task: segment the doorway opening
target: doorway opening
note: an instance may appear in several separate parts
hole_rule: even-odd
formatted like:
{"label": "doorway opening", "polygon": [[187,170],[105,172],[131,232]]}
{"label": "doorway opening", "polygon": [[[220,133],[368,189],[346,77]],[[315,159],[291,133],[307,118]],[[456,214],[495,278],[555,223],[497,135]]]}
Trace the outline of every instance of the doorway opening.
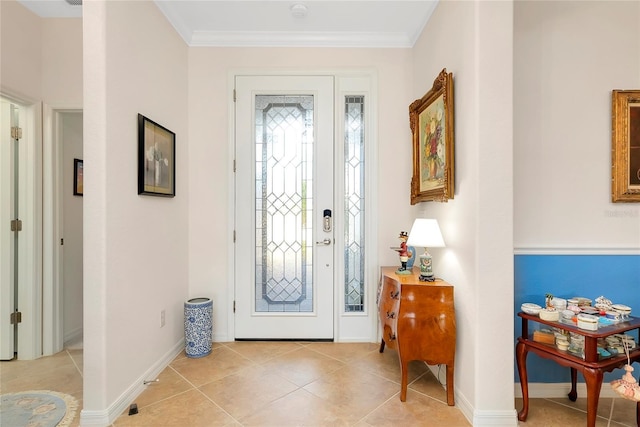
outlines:
{"label": "doorway opening", "polygon": [[83,223],[82,192],[83,175],[79,175],[78,163],[83,160],[83,113],[81,108],[45,106],[43,112],[44,121],[43,144],[43,171],[45,178],[43,188],[44,213],[43,218],[44,229],[43,238],[43,331],[42,338],[44,355],[54,354],[71,345],[78,349],[82,347],[83,316],[83,256]]}

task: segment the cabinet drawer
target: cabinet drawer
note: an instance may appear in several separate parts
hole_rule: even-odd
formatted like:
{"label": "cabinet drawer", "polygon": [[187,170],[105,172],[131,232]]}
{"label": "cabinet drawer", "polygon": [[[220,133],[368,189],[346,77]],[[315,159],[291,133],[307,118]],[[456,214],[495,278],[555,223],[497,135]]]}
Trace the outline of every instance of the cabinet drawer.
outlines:
{"label": "cabinet drawer", "polygon": [[392,348],[396,348],[397,323],[400,300],[400,288],[396,282],[387,279],[386,277],[382,285],[379,306],[379,317],[381,324],[383,338],[387,344]]}

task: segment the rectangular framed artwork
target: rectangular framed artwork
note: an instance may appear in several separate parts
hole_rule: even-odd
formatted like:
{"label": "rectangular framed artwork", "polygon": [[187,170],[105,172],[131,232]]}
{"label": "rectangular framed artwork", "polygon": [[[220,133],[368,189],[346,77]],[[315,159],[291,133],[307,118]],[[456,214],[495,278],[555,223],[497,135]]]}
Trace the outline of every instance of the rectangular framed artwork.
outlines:
{"label": "rectangular framed artwork", "polygon": [[640,90],[612,90],[612,202],[640,202]]}
{"label": "rectangular framed artwork", "polygon": [[452,73],[447,73],[444,68],[435,80],[431,89],[421,98],[414,101],[409,107],[410,124],[413,142],[413,174],[411,182],[411,204],[427,201],[437,201],[444,202],[454,198],[454,115],[453,92],[453,78]]}
{"label": "rectangular framed artwork", "polygon": [[175,197],[175,133],[142,115],[138,113],[138,194],[166,197]]}
{"label": "rectangular framed artwork", "polygon": [[73,195],[83,196],[83,160],[78,159],[74,159],[74,167],[73,190]]}

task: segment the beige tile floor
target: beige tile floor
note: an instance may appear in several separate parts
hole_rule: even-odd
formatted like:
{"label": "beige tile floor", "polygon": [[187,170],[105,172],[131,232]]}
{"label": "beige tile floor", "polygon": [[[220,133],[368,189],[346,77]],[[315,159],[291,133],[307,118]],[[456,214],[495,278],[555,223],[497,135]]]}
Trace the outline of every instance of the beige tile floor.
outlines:
{"label": "beige tile floor", "polygon": [[[205,426],[406,426],[461,427],[471,425],[457,408],[447,406],[445,390],[424,364],[415,361],[410,366],[408,397],[405,403],[399,401],[399,368],[396,351],[387,350],[381,355],[376,344],[356,344],[281,342],[230,342],[214,344],[212,354],[202,359],[192,359],[179,354],[161,374],[159,382],[151,384],[135,401],[139,409],[139,414],[129,416],[126,412],[114,421],[114,426]],[[0,362],[0,393],[39,389],[48,389],[74,395],[82,406],[82,350],[66,349],[58,354],[33,361]],[[580,398],[574,403],[566,399],[531,399],[529,417],[523,427],[584,426],[586,422],[586,399]],[[599,403],[597,427],[635,427],[635,403],[622,399],[603,399]],[[521,399],[516,399],[515,408],[522,408]],[[79,426],[79,411],[72,426]]]}

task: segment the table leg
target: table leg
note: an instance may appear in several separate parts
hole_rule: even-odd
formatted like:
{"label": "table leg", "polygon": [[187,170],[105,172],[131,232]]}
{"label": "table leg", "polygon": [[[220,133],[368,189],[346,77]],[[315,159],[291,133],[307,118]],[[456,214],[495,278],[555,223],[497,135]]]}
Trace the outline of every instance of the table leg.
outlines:
{"label": "table leg", "polygon": [[585,379],[587,391],[587,427],[595,427],[597,415],[598,402],[603,378],[603,372],[598,369],[584,367],[583,374]]}
{"label": "table leg", "polygon": [[379,348],[379,352],[382,353],[383,353],[385,347],[385,343],[384,339],[381,339],[381,343]]}
{"label": "table leg", "polygon": [[447,403],[450,406],[455,406],[454,395],[454,367],[453,363],[451,363],[446,365],[446,381]]}
{"label": "table leg", "polygon": [[400,398],[401,402],[405,402],[406,400],[408,381],[408,361],[404,361],[401,357],[400,363],[401,367],[401,389]]}
{"label": "table leg", "polygon": [[637,426],[640,427],[640,400],[637,404],[637,409],[636,418]]}
{"label": "table leg", "polygon": [[528,413],[529,407],[528,384],[528,380],[526,366],[526,360],[528,352],[525,344],[519,341],[516,346],[516,356],[518,369],[522,392],[523,402],[523,406],[522,410],[518,414],[518,420],[522,421],[526,421]]}
{"label": "table leg", "polygon": [[569,394],[568,393],[568,398],[574,403],[577,399],[577,391],[576,387],[577,383],[577,372],[576,368],[570,368],[571,372],[571,390]]}

